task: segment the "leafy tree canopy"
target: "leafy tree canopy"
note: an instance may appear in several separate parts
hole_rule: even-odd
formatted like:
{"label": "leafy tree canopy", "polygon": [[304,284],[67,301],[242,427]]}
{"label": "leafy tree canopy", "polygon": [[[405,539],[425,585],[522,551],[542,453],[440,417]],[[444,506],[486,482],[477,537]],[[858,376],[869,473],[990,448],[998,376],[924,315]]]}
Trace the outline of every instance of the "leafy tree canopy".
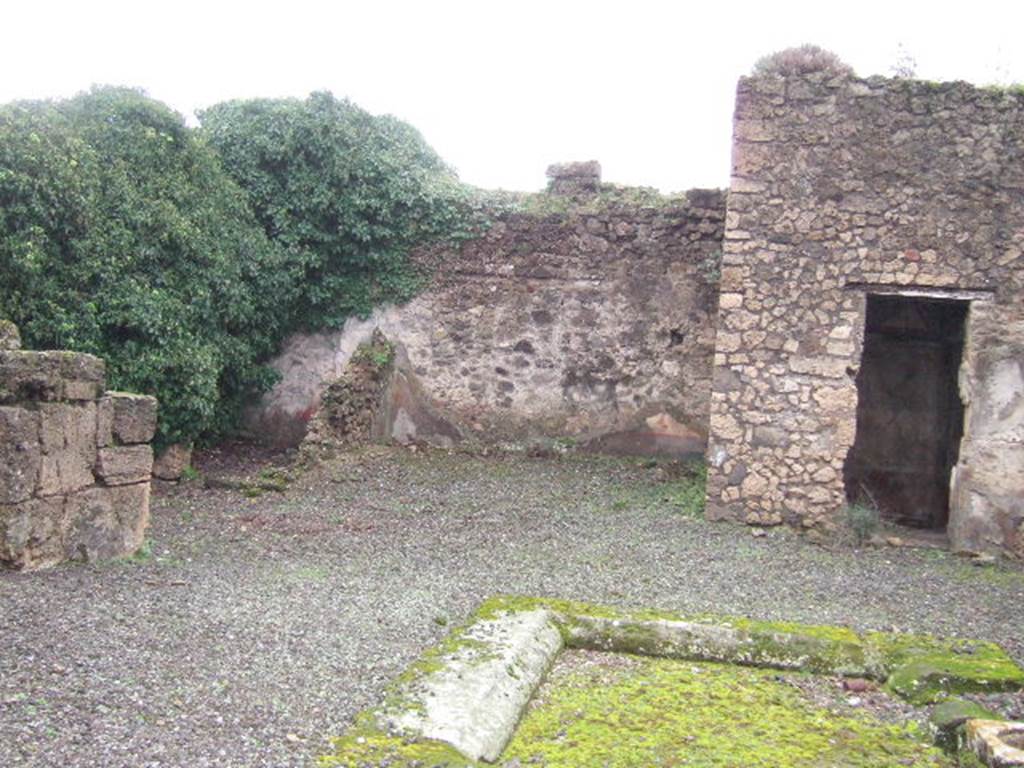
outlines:
{"label": "leafy tree canopy", "polygon": [[329,93],[314,93],[307,99],[230,101],[201,112],[202,134],[219,154],[229,175],[249,193],[251,205],[267,236],[286,250],[290,277],[306,287],[290,321],[300,327],[336,326],[353,314],[364,314],[383,301],[403,301],[413,296],[422,278],[407,260],[408,251],[417,243],[440,236],[456,237],[466,226],[470,197],[455,175],[411,126],[390,116],[374,116],[346,100],[338,100]]}
{"label": "leafy tree canopy", "polygon": [[429,237],[456,232],[466,210],[464,189],[412,128],[390,117],[374,117],[351,104],[320,93],[305,101],[230,102],[205,111],[201,131],[188,128],[180,114],[132,89],[101,87],[66,101],[13,103],[0,108],[0,315],[18,323],[27,347],[87,351],[107,358],[110,387],[155,394],[161,401],[158,441],[163,444],[222,435],[236,423],[242,407],[274,381],[264,364],[289,330],[336,325],[382,300],[409,298],[419,282],[407,259],[409,247]]}

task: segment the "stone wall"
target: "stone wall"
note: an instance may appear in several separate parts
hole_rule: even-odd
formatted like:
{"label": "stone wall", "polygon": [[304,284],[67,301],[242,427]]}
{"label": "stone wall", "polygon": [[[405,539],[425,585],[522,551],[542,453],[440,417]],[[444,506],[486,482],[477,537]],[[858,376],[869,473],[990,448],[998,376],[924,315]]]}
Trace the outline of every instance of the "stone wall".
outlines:
{"label": "stone wall", "polygon": [[1024,140],[1024,95],[967,86],[880,79],[862,80],[816,73],[791,77],[765,76],[740,80],[735,115],[732,182],[728,200],[710,426],[709,516],[763,524],[788,522],[816,530],[831,529],[846,501],[843,479],[844,462],[854,440],[858,392],[855,383],[863,343],[866,295],[888,293],[970,301],[959,393],[966,406],[965,431],[953,477],[949,530],[954,547],[974,550],[1002,548],[1024,554]]}
{"label": "stone wall", "polygon": [[83,353],[21,351],[18,347],[17,334],[9,324],[0,324],[2,343],[0,347],[0,565],[22,569],[45,567],[70,559],[87,560],[109,558],[133,553],[141,546],[149,517],[150,474],[153,458],[150,442],[156,427],[156,402],[155,398],[105,391],[105,366],[101,359]]}
{"label": "stone wall", "polygon": [[[489,441],[521,441],[540,436],[573,436],[582,440],[601,439],[604,449],[677,452],[702,451],[706,439],[717,278],[725,200],[720,191],[696,191],[674,198],[599,185],[599,170],[595,162],[553,167],[551,191],[498,214],[489,232],[456,250],[426,251],[417,256],[433,263],[435,278],[428,290],[405,306],[381,308],[368,320],[351,320],[341,331],[293,337],[273,365],[283,377],[252,418],[254,432],[282,442],[299,442],[328,382],[339,377],[356,347],[378,327],[395,346],[432,406],[431,420],[440,414],[464,437]],[[396,410],[404,439],[430,438],[418,432],[414,416]]]}

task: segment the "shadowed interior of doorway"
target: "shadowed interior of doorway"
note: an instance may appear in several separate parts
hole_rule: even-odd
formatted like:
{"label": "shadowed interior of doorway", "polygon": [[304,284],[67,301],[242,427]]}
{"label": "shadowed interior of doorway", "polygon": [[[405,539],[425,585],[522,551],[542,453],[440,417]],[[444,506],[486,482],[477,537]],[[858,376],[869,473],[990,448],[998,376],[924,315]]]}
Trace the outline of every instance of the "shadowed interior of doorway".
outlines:
{"label": "shadowed interior of doorway", "polygon": [[968,303],[964,301],[891,295],[868,295],[864,346],[861,364],[857,377],[858,399],[856,440],[845,463],[844,478],[848,500],[876,505],[885,520],[916,528],[944,530],[948,521],[950,472],[957,461],[965,414],[958,390],[958,371],[961,360]]}

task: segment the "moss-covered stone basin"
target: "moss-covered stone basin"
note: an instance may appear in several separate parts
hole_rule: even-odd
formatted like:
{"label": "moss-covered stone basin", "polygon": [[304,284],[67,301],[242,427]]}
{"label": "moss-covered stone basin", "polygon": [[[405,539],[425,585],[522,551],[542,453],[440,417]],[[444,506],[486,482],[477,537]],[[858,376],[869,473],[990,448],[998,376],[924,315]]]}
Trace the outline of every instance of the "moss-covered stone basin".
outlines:
{"label": "moss-covered stone basin", "polygon": [[[1024,671],[998,646],[985,642],[877,632],[857,633],[851,629],[708,615],[686,616],[652,610],[627,610],[543,598],[499,597],[486,601],[468,621],[427,652],[390,686],[381,705],[362,714],[320,765],[350,768],[506,765],[510,768],[530,766],[745,766],[865,768],[869,766],[956,766],[956,759],[931,744],[932,734],[914,725],[914,719],[889,722],[806,699],[801,681],[824,675],[836,681],[847,677],[901,699],[911,708],[953,699],[958,693],[1008,691],[1024,688]],[[959,744],[958,730],[964,718],[956,716],[946,728],[934,725],[947,744]],[[582,652],[604,661],[565,672],[564,663]]]}

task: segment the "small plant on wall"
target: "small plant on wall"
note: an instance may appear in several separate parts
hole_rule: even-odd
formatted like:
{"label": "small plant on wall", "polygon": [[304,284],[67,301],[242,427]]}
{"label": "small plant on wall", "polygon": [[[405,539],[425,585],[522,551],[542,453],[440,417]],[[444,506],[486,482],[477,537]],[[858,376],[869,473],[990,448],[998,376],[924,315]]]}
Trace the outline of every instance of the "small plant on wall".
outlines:
{"label": "small plant on wall", "polygon": [[785,49],[760,58],[754,65],[753,72],[755,76],[773,75],[782,76],[798,76],[818,72],[825,72],[832,75],[849,77],[854,75],[853,69],[832,52],[812,44],[806,44],[801,46]]}

